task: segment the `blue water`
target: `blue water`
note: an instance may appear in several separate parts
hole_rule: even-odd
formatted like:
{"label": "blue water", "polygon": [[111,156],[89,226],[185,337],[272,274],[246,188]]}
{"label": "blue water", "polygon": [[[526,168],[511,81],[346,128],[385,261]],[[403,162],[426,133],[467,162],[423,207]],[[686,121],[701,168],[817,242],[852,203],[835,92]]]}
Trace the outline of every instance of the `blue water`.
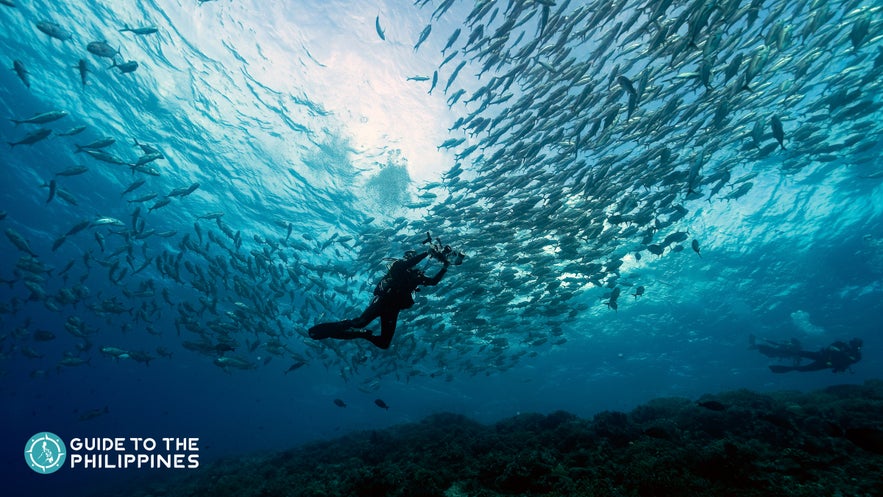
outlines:
{"label": "blue water", "polygon": [[[453,411],[487,423],[522,412],[626,410],[658,396],[695,397],[728,389],[809,389],[882,377],[883,173],[879,127],[883,14],[872,2],[764,2],[752,24],[745,15],[715,21],[688,47],[686,25],[672,33],[665,52],[651,52],[647,35],[624,41],[636,28],[624,28],[614,45],[602,45],[611,29],[630,20],[640,3],[630,2],[607,16],[578,2],[555,2],[542,32],[543,2],[494,6],[477,21],[468,21],[474,2],[419,6],[404,2],[216,2],[16,2],[16,7],[0,6],[4,68],[19,59],[28,70],[30,89],[12,70],[0,71],[0,115],[21,120],[54,109],[69,115],[45,124],[0,123],[0,137],[11,143],[43,125],[54,133],[42,142],[2,149],[1,228],[22,234],[47,270],[35,283],[45,297],[27,288],[19,264],[25,255],[5,236],[0,241],[0,324],[1,464],[12,477],[14,495],[75,488],[85,493],[144,472],[62,470],[50,476],[35,475],[22,462],[22,448],[30,435],[47,430],[66,438],[91,436],[199,437],[202,462],[416,420],[438,411]],[[451,267],[439,286],[417,294],[415,307],[402,312],[393,346],[385,352],[359,342],[311,341],[305,330],[317,322],[354,317],[365,307],[388,259],[420,246],[427,230],[468,255],[463,265]],[[864,338],[864,359],[850,373],[771,374],[768,359],[747,348],[749,334],[780,340],[796,337],[810,349],[853,337]],[[96,159],[74,149],[104,137],[116,138],[104,151],[131,163],[143,155],[133,140],[158,148],[164,158],[148,163],[158,176]],[[201,336],[183,324],[184,316],[213,345],[225,337],[254,369],[226,371],[214,364],[218,352],[198,353],[183,346]],[[126,75],[85,49],[92,41],[105,41],[139,68]],[[484,71],[486,43],[464,48],[479,24],[510,53]],[[91,226],[51,246],[78,221],[117,218],[124,226]],[[102,346],[149,353],[149,364],[102,355]],[[631,116],[619,74],[640,86],[641,97]],[[40,21],[53,21],[72,34],[65,42],[37,30]],[[698,80],[705,46],[715,62],[708,89]],[[647,248],[680,231],[687,237],[654,256]],[[165,194],[196,183],[199,188],[148,212]],[[772,114],[782,118],[785,148],[778,147],[769,124]],[[746,57],[736,77],[725,82],[724,69],[737,53]],[[746,91],[738,82],[752,57],[760,66]],[[455,123],[479,118],[498,121],[480,131]],[[856,49],[850,35],[863,18],[870,26]],[[72,205],[44,186],[52,179],[77,202]],[[73,316],[89,331],[80,338],[64,328]],[[158,268],[180,256],[179,280]],[[125,26],[157,26],[153,35],[117,31]],[[840,91],[861,93],[844,105],[830,103]],[[613,287],[621,289],[617,311],[604,305]],[[665,19],[675,20],[689,2],[674,2]],[[53,176],[77,164],[89,169],[78,176]],[[58,365],[67,356],[89,360],[81,367]],[[75,66],[81,58],[89,66],[85,87]],[[85,291],[77,302],[63,299],[63,289]],[[417,51],[413,47],[429,22],[433,29]],[[84,413],[107,406],[108,413],[82,421]],[[79,124],[88,128],[75,136],[56,135]],[[458,27],[463,31],[443,57],[442,50]],[[36,341],[35,330],[51,331],[55,339]],[[99,306],[115,302],[124,308],[117,314]],[[153,191],[158,197],[142,203],[129,202]],[[756,147],[751,131],[759,121],[762,132]],[[709,46],[714,35],[725,40],[716,51]],[[138,178],[145,185],[121,195]]]}

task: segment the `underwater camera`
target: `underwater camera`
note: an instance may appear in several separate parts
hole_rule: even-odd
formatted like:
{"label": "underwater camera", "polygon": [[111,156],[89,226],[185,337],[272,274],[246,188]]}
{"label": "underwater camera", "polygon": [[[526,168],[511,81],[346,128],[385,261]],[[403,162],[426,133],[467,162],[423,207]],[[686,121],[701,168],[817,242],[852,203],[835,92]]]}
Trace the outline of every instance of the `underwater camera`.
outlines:
{"label": "underwater camera", "polygon": [[442,262],[447,262],[452,265],[461,265],[466,255],[461,251],[456,251],[449,245],[443,245],[439,238],[433,238],[430,232],[426,232],[426,238],[421,244],[430,244],[430,256]]}

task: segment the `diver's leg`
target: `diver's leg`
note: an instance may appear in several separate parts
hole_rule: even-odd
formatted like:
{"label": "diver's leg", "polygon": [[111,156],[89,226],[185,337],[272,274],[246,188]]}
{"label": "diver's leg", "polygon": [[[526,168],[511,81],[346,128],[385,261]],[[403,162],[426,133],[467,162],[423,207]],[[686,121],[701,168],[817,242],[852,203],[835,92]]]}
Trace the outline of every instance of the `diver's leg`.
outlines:
{"label": "diver's leg", "polygon": [[812,363],[801,366],[798,366],[793,369],[796,371],[805,372],[809,372],[818,371],[831,368],[831,366],[822,361],[817,361]]}
{"label": "diver's leg", "polygon": [[761,345],[756,345],[756,350],[763,355],[769,357],[781,357],[790,356],[785,350],[779,347],[775,347],[763,344],[759,344]]}
{"label": "diver's leg", "polygon": [[308,331],[310,337],[317,340],[328,338],[356,338],[353,336],[345,335],[346,333],[350,333],[353,328],[350,323],[350,319],[345,321],[326,323],[321,323],[310,328]]}
{"label": "diver's leg", "polygon": [[785,373],[793,371],[802,372],[812,372],[830,368],[830,366],[820,362],[814,362],[801,366],[789,366],[773,365],[769,366],[770,370],[775,373]]}
{"label": "diver's leg", "polygon": [[371,332],[367,330],[356,331],[352,331],[352,328],[348,328],[345,330],[337,331],[333,331],[326,334],[323,338],[331,338],[347,340],[361,338],[370,340],[372,336]]}
{"label": "diver's leg", "polygon": [[819,361],[823,360],[822,354],[818,351],[808,351],[800,350],[795,353],[799,357],[810,359],[814,361]]}
{"label": "diver's leg", "polygon": [[380,299],[375,298],[371,303],[359,317],[354,319],[345,321],[351,328],[363,328],[376,318],[381,315],[382,307]]}
{"label": "diver's leg", "polygon": [[394,308],[385,310],[380,314],[381,322],[381,336],[372,336],[368,338],[374,345],[382,349],[388,349],[394,336],[399,310]]}
{"label": "diver's leg", "polygon": [[381,307],[376,299],[368,307],[358,318],[329,323],[322,323],[311,327],[308,331],[310,337],[314,339],[335,338],[342,339],[365,338],[365,335],[370,336],[370,332],[363,330],[356,331],[370,323],[374,319],[380,315]]}

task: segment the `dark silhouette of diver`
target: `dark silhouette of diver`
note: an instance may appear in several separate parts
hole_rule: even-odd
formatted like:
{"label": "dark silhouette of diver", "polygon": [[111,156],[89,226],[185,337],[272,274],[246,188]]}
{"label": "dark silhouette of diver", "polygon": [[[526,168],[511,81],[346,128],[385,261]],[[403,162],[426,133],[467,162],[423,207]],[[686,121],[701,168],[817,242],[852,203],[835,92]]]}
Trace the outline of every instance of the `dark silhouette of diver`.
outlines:
{"label": "dark silhouette of diver", "polygon": [[[788,342],[779,342],[764,340],[765,344],[757,344],[754,335],[749,336],[750,348],[758,350],[762,354],[768,357],[777,358],[793,359],[793,365],[789,366],[781,365],[774,365],[768,366],[773,373],[785,373],[793,371],[806,372],[830,369],[835,373],[848,371],[851,365],[861,361],[861,348],[863,344],[862,339],[854,338],[847,343],[842,341],[837,341],[817,351],[811,351],[803,350],[799,342],[793,338]],[[809,359],[813,362],[806,364],[801,364],[803,359]]]}
{"label": "dark silhouette of diver", "polygon": [[[429,251],[418,253],[412,250],[407,251],[403,259],[399,259],[391,264],[386,274],[374,289],[374,297],[371,303],[358,318],[336,322],[319,324],[309,329],[309,336],[314,339],[334,338],[347,340],[360,338],[365,339],[381,349],[386,349],[390,346],[395,330],[399,311],[414,306],[413,292],[419,291],[418,286],[436,286],[442,279],[451,263],[448,259],[449,254],[455,254],[454,264],[462,263],[462,253],[455,253],[447,245],[444,249],[434,246]],[[428,256],[440,260],[444,267],[431,279],[415,266]],[[371,331],[362,329],[379,316],[381,323],[381,335],[373,335]]]}

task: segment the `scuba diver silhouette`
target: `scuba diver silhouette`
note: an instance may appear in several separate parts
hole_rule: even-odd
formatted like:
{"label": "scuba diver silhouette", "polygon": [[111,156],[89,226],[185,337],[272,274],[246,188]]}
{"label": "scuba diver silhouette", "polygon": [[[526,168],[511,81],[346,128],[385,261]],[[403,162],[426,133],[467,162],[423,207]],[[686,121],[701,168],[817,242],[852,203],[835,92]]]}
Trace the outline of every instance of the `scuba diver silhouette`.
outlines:
{"label": "scuba diver silhouette", "polygon": [[[861,348],[863,344],[862,339],[854,338],[847,343],[842,341],[837,341],[817,351],[807,351],[802,349],[799,341],[793,338],[788,343],[763,340],[767,343],[757,345],[755,335],[750,335],[749,340],[750,348],[756,350],[767,357],[793,359],[793,366],[775,365],[768,366],[773,373],[785,373],[793,371],[806,372],[830,369],[835,373],[848,371],[851,365],[861,361]],[[810,363],[801,365],[803,358],[810,359]]]}
{"label": "scuba diver silhouette", "polygon": [[[397,259],[389,267],[388,271],[375,288],[373,301],[358,318],[334,322],[317,324],[308,330],[309,336],[314,339],[334,338],[346,340],[362,338],[382,349],[389,349],[395,330],[399,311],[414,306],[413,292],[419,291],[419,286],[434,286],[438,284],[451,264],[460,265],[464,257],[463,253],[453,251],[450,246],[442,246],[436,238],[435,242],[428,232],[424,244],[432,242],[429,250],[421,253],[411,250],[406,252],[403,259]],[[415,266],[428,256],[441,261],[444,267],[431,279]],[[379,316],[381,323],[381,332],[379,336],[363,328]]]}

